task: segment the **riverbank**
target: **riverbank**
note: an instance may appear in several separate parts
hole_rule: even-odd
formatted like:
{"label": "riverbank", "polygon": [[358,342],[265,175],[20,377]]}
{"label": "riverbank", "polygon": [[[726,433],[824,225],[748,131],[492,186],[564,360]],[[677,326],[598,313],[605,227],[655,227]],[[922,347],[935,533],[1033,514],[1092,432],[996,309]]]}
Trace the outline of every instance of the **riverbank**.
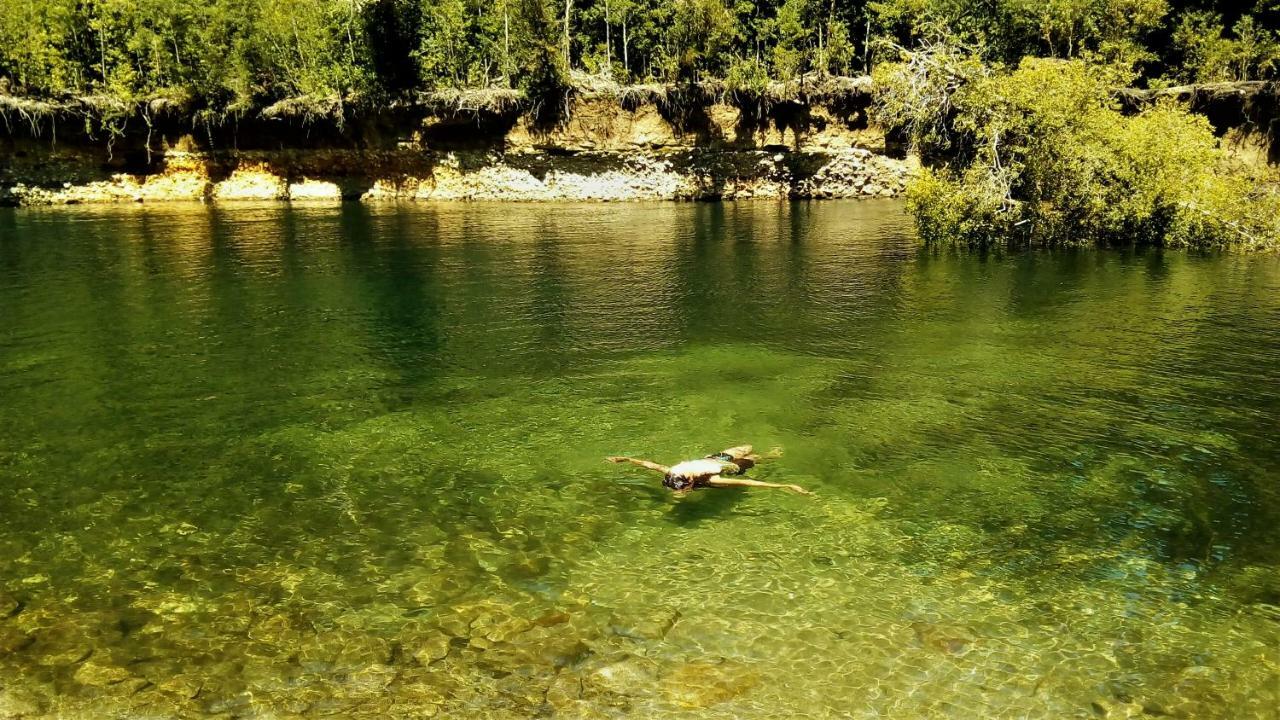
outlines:
{"label": "riverbank", "polygon": [[80,149],[38,155],[31,164],[16,171],[10,168],[0,192],[0,202],[12,205],[171,201],[176,200],[498,200],[521,201],[582,200],[612,201],[771,198],[824,198],[893,197],[901,194],[913,163],[854,147],[830,151],[666,149],[655,151],[566,151],[562,149],[503,151],[436,151],[414,148],[391,150],[305,150],[200,152],[168,151],[158,169],[139,172],[103,170],[98,158]]}
{"label": "riverbank", "polygon": [[[300,98],[230,115],[207,117],[188,104],[161,98],[130,106],[87,97],[54,102],[0,95],[0,204],[17,205],[182,201],[287,200],[291,201],[388,200],[598,201],[898,197],[919,165],[893,136],[871,123],[872,85],[869,77],[772,84],[756,93],[731,92],[718,82],[687,85],[580,85],[554,105],[535,103],[518,91],[450,91],[374,106],[335,99]],[[1125,113],[1135,113],[1161,99],[1172,100],[1208,118],[1231,156],[1252,166],[1275,162],[1277,89],[1270,83],[1223,83],[1155,91],[1118,90],[1116,97]]]}
{"label": "riverbank", "polygon": [[315,102],[279,105],[212,124],[198,124],[189,110],[166,102],[119,112],[113,127],[87,102],[40,106],[37,111],[17,112],[23,103],[10,98],[7,129],[0,139],[0,203],[12,205],[207,200],[602,200],[666,200],[893,197],[900,195],[916,165],[869,123],[870,83],[868,78],[846,78],[818,87],[782,86],[748,97],[715,86],[579,88],[559,106],[555,117],[517,94],[451,93],[369,109]]}

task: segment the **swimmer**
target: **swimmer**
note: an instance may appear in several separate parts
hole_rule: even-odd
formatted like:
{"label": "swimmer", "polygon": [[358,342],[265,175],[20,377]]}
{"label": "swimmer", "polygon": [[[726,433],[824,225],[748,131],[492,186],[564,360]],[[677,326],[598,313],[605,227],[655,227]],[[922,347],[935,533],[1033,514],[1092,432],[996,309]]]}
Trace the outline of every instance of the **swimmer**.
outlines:
{"label": "swimmer", "polygon": [[685,461],[671,467],[648,461],[620,456],[607,456],[606,461],[614,463],[628,463],[664,474],[663,485],[674,491],[677,495],[683,495],[695,489],[710,487],[756,487],[785,489],[799,494],[812,495],[812,493],[795,484],[779,484],[747,479],[740,476],[762,459],[775,458],[781,455],[781,451],[776,449],[764,456],[754,454],[752,446],[744,445],[727,449],[702,459]]}

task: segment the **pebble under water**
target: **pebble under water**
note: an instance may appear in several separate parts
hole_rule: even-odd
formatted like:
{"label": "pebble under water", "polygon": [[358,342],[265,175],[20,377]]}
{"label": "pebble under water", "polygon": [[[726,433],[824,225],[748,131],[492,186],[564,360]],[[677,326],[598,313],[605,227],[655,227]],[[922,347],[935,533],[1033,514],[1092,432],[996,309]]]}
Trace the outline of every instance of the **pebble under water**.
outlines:
{"label": "pebble under water", "polygon": [[[0,210],[0,718],[1196,718],[1280,718],[1280,257],[1117,251],[958,253],[921,250],[897,201],[798,204],[190,206]],[[677,501],[650,472],[603,463],[604,455],[628,454],[671,463],[745,442],[786,451],[750,476],[812,488],[815,498],[768,490],[706,490]]]}

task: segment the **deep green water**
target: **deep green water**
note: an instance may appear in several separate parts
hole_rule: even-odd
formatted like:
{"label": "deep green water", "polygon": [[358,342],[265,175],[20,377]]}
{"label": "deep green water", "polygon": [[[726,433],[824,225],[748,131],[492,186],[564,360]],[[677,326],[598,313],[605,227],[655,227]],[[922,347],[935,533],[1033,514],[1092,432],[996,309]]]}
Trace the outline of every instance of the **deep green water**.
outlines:
{"label": "deep green water", "polygon": [[[921,252],[897,203],[168,207],[0,211],[0,718],[324,717],[1055,718],[1129,717],[1276,718],[1280,691],[1280,257],[1082,251],[985,256]],[[673,462],[744,442],[787,451],[752,474],[811,487],[815,499],[773,491],[704,491],[676,501],[645,471],[603,463],[614,452]]]}

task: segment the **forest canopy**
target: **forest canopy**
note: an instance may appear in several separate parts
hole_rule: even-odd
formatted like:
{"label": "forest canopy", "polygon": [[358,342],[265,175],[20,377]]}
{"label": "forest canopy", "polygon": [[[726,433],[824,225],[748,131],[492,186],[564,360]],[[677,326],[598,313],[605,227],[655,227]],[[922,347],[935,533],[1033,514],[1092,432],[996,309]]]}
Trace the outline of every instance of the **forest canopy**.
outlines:
{"label": "forest canopy", "polygon": [[1273,78],[1280,63],[1280,1],[1267,0],[1243,11],[1236,4],[1176,0],[878,0],[278,0],[3,0],[0,4],[0,92],[36,97],[101,96],[127,101],[162,98],[226,112],[295,97],[373,99],[446,88],[517,88],[541,92],[566,84],[575,71],[623,82],[724,80],[732,87],[813,75],[867,73],[878,62],[896,60],[898,52],[941,37],[981,47],[988,61],[1016,64],[1023,56],[1081,59],[1129,66],[1140,84]]}

